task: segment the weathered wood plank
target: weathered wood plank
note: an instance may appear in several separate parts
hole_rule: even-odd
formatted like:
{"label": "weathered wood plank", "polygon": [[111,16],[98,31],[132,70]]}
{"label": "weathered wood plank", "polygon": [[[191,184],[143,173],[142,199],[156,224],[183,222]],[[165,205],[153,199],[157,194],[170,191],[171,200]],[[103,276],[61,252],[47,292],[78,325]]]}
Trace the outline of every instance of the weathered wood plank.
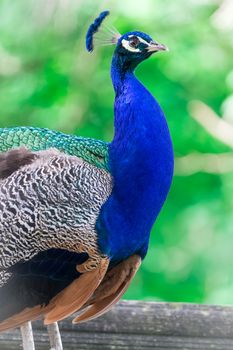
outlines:
{"label": "weathered wood plank", "polygon": [[[170,303],[162,303],[122,301],[111,311],[99,319],[79,325],[72,325],[71,318],[67,320],[60,322],[60,327],[64,348],[66,350],[76,349],[81,350],[125,350],[129,349],[142,350],[150,349],[173,350],[179,349],[188,350],[233,350],[233,307],[227,307],[203,305]],[[19,330],[15,330],[0,334],[0,350],[5,350],[18,349],[21,343],[21,339]],[[36,345],[36,350],[49,350],[49,341],[46,329],[40,321],[33,323],[34,334]]]}

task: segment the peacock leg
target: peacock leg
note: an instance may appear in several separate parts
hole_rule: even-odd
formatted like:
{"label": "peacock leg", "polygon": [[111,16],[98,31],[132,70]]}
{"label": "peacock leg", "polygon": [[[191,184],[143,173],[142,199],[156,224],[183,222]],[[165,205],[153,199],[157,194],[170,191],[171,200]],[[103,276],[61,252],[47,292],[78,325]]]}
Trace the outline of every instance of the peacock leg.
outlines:
{"label": "peacock leg", "polygon": [[58,324],[57,322],[50,324],[47,326],[48,334],[49,336],[51,349],[49,350],[63,350],[63,348],[60,334]]}
{"label": "peacock leg", "polygon": [[31,322],[27,322],[20,327],[22,337],[23,349],[24,350],[35,350],[35,348],[33,334]]}

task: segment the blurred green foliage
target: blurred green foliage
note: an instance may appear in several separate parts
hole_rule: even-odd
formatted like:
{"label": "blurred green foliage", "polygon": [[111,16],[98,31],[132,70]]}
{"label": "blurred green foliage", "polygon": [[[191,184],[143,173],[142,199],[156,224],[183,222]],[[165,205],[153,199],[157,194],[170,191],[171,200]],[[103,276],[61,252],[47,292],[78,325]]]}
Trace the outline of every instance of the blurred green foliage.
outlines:
{"label": "blurred green foliage", "polygon": [[[132,0],[107,1],[103,3],[87,0],[30,0],[14,1],[0,0],[0,127],[23,125],[46,127],[66,132],[110,141],[113,133],[113,101],[114,97],[109,71],[113,47],[100,47],[91,55],[85,51],[85,33],[89,24],[100,10],[109,8],[113,15],[107,20],[116,26],[121,33],[136,29],[146,32],[170,48],[170,54],[159,54],[142,64],[137,71],[137,76],[157,98],[166,114],[173,140],[176,157],[180,157],[198,152],[199,157],[206,153],[219,154],[232,152],[230,148],[214,138],[190,116],[189,102],[199,99],[232,124],[233,119],[233,27],[229,22],[229,10],[222,11],[222,2],[213,0],[155,0],[147,0],[136,2]],[[197,170],[188,174],[179,168],[166,204],[152,232],[149,252],[132,286],[126,294],[126,298],[194,302],[233,303],[233,173],[229,171],[212,172],[208,167],[205,171]]]}

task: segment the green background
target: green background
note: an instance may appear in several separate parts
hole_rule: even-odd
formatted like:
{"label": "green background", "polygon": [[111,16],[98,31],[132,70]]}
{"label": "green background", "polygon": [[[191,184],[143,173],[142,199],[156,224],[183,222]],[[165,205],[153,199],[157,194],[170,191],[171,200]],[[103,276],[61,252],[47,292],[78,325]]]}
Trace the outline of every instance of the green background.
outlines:
{"label": "green background", "polygon": [[[0,0],[0,127],[25,125],[45,127],[69,133],[111,141],[113,133],[113,92],[109,72],[113,46],[98,47],[92,55],[85,51],[85,33],[90,23],[101,10],[110,9],[112,13],[107,22],[115,25],[121,33],[137,29],[147,33],[170,48],[170,52],[157,54],[137,68],[137,76],[157,98],[165,112],[171,132],[176,156],[176,173],[168,199],[152,232],[149,252],[126,297],[136,299],[215,303],[233,303],[233,166],[232,147],[214,137],[193,118],[197,113],[204,121],[209,114],[217,113],[226,122],[225,129],[218,126],[218,117],[208,124],[208,129],[213,129],[224,139],[230,134],[228,138],[233,141],[232,125],[233,121],[233,23],[229,1],[200,0],[142,0],[95,1],[85,0],[36,0],[6,1]],[[211,109],[204,109],[203,103]]]}

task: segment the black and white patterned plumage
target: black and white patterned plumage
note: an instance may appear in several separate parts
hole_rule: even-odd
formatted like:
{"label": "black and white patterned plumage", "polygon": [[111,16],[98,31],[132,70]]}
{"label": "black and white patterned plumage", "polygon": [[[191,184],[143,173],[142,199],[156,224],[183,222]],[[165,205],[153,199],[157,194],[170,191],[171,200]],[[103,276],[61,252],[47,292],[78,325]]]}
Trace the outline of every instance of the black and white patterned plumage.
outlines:
{"label": "black and white patterned plumage", "polygon": [[43,276],[42,260],[49,267],[52,261],[56,265],[56,258],[60,265],[59,256],[64,258],[67,251],[68,262],[72,263],[72,259],[79,253],[85,253],[89,258],[81,266],[85,271],[92,270],[96,265],[101,257],[97,246],[97,236],[95,230],[95,223],[102,205],[110,195],[112,188],[112,182],[111,175],[104,170],[96,167],[79,158],[65,154],[53,149],[39,152],[30,152],[24,149],[17,149],[0,155],[1,168],[0,173],[0,256],[0,296],[2,291],[21,275],[35,278],[38,273],[43,279],[49,276]]}

